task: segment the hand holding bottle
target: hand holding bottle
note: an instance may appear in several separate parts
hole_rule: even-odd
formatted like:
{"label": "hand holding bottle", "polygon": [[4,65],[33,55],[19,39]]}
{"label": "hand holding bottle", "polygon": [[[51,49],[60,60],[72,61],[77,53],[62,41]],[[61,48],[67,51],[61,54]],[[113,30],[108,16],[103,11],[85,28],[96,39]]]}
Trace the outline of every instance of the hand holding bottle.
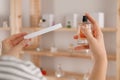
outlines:
{"label": "hand holding bottle", "polygon": [[[90,75],[89,80],[106,80],[107,65],[107,58],[104,42],[103,35],[101,30],[97,22],[88,14],[85,15],[89,18],[88,19],[92,25],[92,33],[88,30],[89,29],[83,26],[81,28],[82,33],[85,35],[89,44],[90,45],[80,46],[75,47],[75,49],[81,50],[82,49],[86,48],[90,48],[93,54],[93,57],[95,62],[93,68],[93,69]],[[78,35],[76,35],[75,34],[74,39],[78,39]]]}
{"label": "hand holding bottle", "polygon": [[[102,57],[106,58],[106,50],[105,49],[103,36],[102,32],[98,24],[90,15],[86,13],[85,16],[87,16],[87,17],[90,22],[92,26],[92,34],[87,27],[82,26],[81,29],[82,32],[86,37],[89,44],[90,45],[78,46],[74,48],[77,50],[82,50],[80,49],[90,48],[92,50],[94,58],[98,59],[99,58],[104,58]],[[78,39],[78,37],[80,36],[76,35],[75,34],[74,39]]]}

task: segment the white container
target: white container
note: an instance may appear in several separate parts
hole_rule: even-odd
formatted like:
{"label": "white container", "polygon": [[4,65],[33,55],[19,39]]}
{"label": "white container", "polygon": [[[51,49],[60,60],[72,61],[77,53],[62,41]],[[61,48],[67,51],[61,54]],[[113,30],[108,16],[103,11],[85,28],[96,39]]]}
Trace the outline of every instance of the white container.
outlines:
{"label": "white container", "polygon": [[8,24],[7,21],[4,21],[3,24],[3,28],[8,28]]}
{"label": "white container", "polygon": [[53,26],[54,24],[54,16],[55,15],[51,14],[49,16],[49,26]]}
{"label": "white container", "polygon": [[104,26],[104,13],[98,13],[99,18],[98,22],[101,28],[105,27]]}
{"label": "white container", "polygon": [[72,28],[76,28],[78,24],[78,14],[74,13],[75,14],[69,14],[65,16],[65,26],[69,25],[68,24],[69,21],[70,23]]}
{"label": "white container", "polygon": [[61,64],[58,64],[56,68],[55,75],[57,78],[63,77],[64,76],[64,72],[62,68]]}
{"label": "white container", "polygon": [[100,28],[104,28],[104,13],[102,12],[97,12],[99,13],[95,13],[91,14],[95,19],[98,23],[100,27]]}
{"label": "white container", "polygon": [[55,25],[54,24],[54,15],[52,14],[46,14],[42,15],[42,20],[45,20],[45,22],[42,22],[41,27],[47,27]]}
{"label": "white container", "polygon": [[57,48],[55,47],[51,47],[50,50],[50,52],[54,53],[57,52]]}
{"label": "white container", "polygon": [[78,23],[77,20],[78,22],[78,14],[74,13],[76,14],[73,14],[73,27],[77,27]]}

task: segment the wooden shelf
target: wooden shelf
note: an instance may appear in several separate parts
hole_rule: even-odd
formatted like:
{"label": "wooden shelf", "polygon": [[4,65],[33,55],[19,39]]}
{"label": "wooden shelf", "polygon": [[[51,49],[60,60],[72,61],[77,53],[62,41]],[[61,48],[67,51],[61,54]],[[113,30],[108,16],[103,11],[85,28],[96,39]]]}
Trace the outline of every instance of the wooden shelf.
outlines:
{"label": "wooden shelf", "polygon": [[56,30],[57,31],[77,31],[77,29],[75,28],[63,28]]}
{"label": "wooden shelf", "polygon": [[[101,30],[104,32],[116,32],[118,30],[115,28],[102,28]],[[62,28],[58,30],[56,31],[77,31],[77,29],[75,28]]]}
{"label": "wooden shelf", "polygon": [[[65,51],[61,51],[53,53],[48,50],[37,52],[39,51],[31,50],[25,50],[24,53],[27,53],[33,55],[43,56],[56,57],[67,57],[78,58],[91,59],[91,55],[88,53],[81,53],[75,52],[73,53]],[[108,60],[116,60],[116,55],[114,54],[108,54]]]}
{"label": "wooden shelf", "polygon": [[[105,28],[100,29],[104,32],[116,32],[117,30],[117,28],[114,28],[110,27],[112,28],[107,27]],[[77,29],[75,28],[62,28],[55,31],[72,31],[70,32],[74,31],[77,31]],[[38,30],[44,29],[45,28],[40,28],[34,27],[36,28],[30,27],[25,27],[21,29],[24,30],[33,30],[33,29],[37,31]]]}
{"label": "wooden shelf", "polygon": [[117,28],[102,28],[102,31],[105,32],[117,32]]}
{"label": "wooden shelf", "polygon": [[47,70],[47,75],[45,77],[49,80],[69,80],[70,78],[74,78],[78,80],[84,80],[82,79],[84,75],[80,73],[81,74],[76,73],[66,72],[64,72],[64,76],[60,78],[58,78],[55,76],[55,72],[50,70]]}
{"label": "wooden shelf", "polygon": [[[71,78],[59,78],[52,76],[44,76],[48,79],[46,80],[69,80]],[[105,80],[116,80],[116,78],[114,77],[107,77],[107,79]],[[79,77],[79,79],[77,77],[77,80],[84,80],[81,78],[83,77]]]}
{"label": "wooden shelf", "polygon": [[[64,76],[60,78],[58,78],[55,76],[55,72],[53,71],[49,71],[48,69],[47,74],[45,77],[49,80],[68,80],[72,78],[74,79],[75,77],[75,80],[83,80],[84,74],[80,73],[74,73],[68,72],[64,72]],[[105,80],[116,80],[114,76],[110,76],[112,77],[107,77],[107,79]]]}
{"label": "wooden shelf", "polygon": [[10,30],[10,28],[4,28],[0,27],[0,30]]}

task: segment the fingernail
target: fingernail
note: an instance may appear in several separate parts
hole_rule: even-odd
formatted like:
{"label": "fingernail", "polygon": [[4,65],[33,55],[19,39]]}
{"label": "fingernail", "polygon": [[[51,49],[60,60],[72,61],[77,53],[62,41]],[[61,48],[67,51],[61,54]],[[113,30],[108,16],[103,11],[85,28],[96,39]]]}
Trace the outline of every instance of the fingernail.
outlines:
{"label": "fingernail", "polygon": [[29,46],[27,43],[24,47],[24,48]]}
{"label": "fingernail", "polygon": [[26,47],[30,45],[26,44],[25,47]]}
{"label": "fingernail", "polygon": [[29,39],[30,42],[32,39]]}
{"label": "fingernail", "polygon": [[26,43],[28,43],[28,40],[23,41]]}

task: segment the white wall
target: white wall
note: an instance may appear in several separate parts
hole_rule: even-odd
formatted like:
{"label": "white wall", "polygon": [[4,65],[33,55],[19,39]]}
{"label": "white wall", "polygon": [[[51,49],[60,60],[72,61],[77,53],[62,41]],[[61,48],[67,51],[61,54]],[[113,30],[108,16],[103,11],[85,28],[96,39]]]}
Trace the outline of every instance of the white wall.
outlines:
{"label": "white wall", "polygon": [[41,13],[43,14],[48,13],[46,14],[54,13],[54,0],[41,0],[42,5],[41,3],[42,7],[41,8],[42,12]]}
{"label": "white wall", "polygon": [[[7,19],[10,15],[10,0],[0,0],[0,25],[1,23],[1,19],[3,21],[6,17],[7,15]],[[10,31],[4,31],[0,30],[0,42],[10,35]],[[2,27],[1,24],[0,27]]]}
{"label": "white wall", "polygon": [[113,14],[116,14],[116,1],[112,0],[54,0],[54,13],[58,15],[63,15],[73,13],[83,13],[88,12],[92,13],[99,12],[104,12],[105,14],[105,26],[113,26],[113,27],[115,26],[116,16]]}
{"label": "white wall", "polygon": [[29,27],[30,25],[30,6],[29,8],[30,4],[29,0],[25,0],[23,1],[22,2],[22,14],[25,14],[21,17],[23,17],[22,20],[22,25],[25,27]]}
{"label": "white wall", "polygon": [[10,8],[9,10],[10,7],[10,3],[9,5],[10,1],[11,0],[0,0],[0,16],[3,15],[9,15],[10,13]]}
{"label": "white wall", "polygon": [[[114,15],[116,12],[115,6],[116,8],[116,4],[114,0],[42,0],[42,14],[53,13],[57,15],[62,15],[76,12],[78,13],[82,13],[87,11],[88,12],[101,12],[99,11],[105,12],[105,23],[106,27],[110,26],[115,27],[116,19],[115,15]],[[84,73],[88,71],[88,70],[91,66],[91,61],[83,59],[73,58],[60,58],[46,57],[42,57],[42,66],[46,67],[44,68],[55,69],[56,64],[60,63],[63,65],[63,69],[69,71],[78,72],[82,72]],[[76,43],[72,38],[72,36],[76,33],[74,32],[54,32],[47,34],[43,36],[42,35],[42,40],[39,42],[41,43],[40,47],[45,48],[50,48],[53,44],[60,49],[67,49],[69,44],[72,43]],[[29,18],[29,0],[24,0],[23,5],[23,24],[24,26],[28,26],[30,25]],[[116,51],[115,50],[115,35],[113,34],[112,38],[108,38],[106,37],[111,37],[111,35],[107,33],[105,33],[105,41],[106,43],[107,41],[106,47],[107,45],[107,51],[112,52]],[[9,15],[9,0],[0,0],[0,17],[1,15],[1,14],[5,14]],[[116,65],[115,67],[115,62],[111,62],[109,63],[108,74],[111,75],[115,75],[115,71]],[[4,32],[0,31],[1,32],[0,37],[1,35],[0,39],[4,39],[2,38],[9,35],[9,32]],[[106,36],[106,35],[110,35],[108,36]],[[1,36],[2,35],[4,36]]]}

